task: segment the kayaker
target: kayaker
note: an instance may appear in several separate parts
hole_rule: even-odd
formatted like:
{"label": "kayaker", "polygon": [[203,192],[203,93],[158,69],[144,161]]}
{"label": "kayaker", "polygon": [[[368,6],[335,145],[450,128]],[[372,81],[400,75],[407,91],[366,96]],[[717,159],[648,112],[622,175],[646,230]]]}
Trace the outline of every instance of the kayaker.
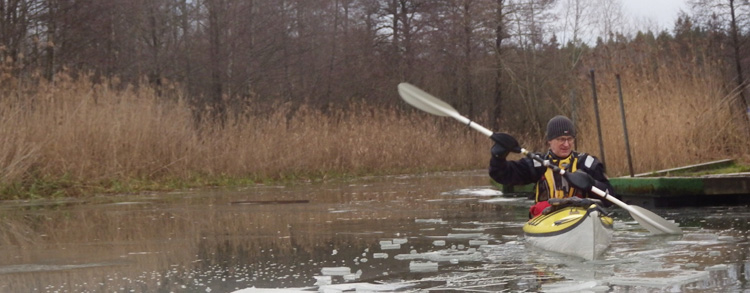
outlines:
{"label": "kayaker", "polygon": [[[605,167],[602,162],[592,155],[576,152],[574,148],[576,133],[573,123],[570,119],[559,114],[548,121],[546,132],[546,138],[549,148],[546,154],[540,156],[551,163],[568,172],[570,176],[581,176],[586,177],[585,183],[590,186],[573,186],[562,176],[532,159],[527,157],[514,161],[506,160],[508,152],[521,152],[519,144],[515,138],[506,133],[494,133],[491,137],[496,143],[491,149],[491,158],[489,166],[489,176],[500,184],[513,185],[523,185],[535,183],[535,204],[530,209],[530,218],[538,216],[547,208],[552,207],[547,201],[552,198],[587,197],[602,199],[601,197],[590,191],[592,185],[614,196],[612,187],[605,173]],[[601,200],[606,207],[612,204],[607,201]]]}

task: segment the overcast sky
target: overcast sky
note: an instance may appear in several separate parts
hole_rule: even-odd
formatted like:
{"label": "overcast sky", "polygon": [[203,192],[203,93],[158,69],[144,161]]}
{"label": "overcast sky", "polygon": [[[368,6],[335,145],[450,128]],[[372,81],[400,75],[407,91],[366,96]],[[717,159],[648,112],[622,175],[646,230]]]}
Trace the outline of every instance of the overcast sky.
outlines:
{"label": "overcast sky", "polygon": [[[614,0],[620,3],[623,22],[612,29],[627,36],[633,37],[636,32],[641,31],[651,31],[656,34],[665,30],[671,33],[675,22],[681,10],[689,13],[689,7],[686,0]],[[592,45],[602,33],[596,29],[602,29],[603,27],[592,26],[579,32],[579,37],[585,42]],[[565,25],[565,19],[560,19],[555,33],[561,43],[566,43],[572,35],[572,32],[567,29],[571,28]],[[568,1],[560,1],[558,4],[558,9],[565,9]],[[595,4],[598,0],[588,0]],[[566,15],[563,11],[560,16]]]}
{"label": "overcast sky", "polygon": [[671,31],[676,20],[680,10],[688,12],[688,6],[685,0],[622,0],[623,7],[627,14],[632,15],[636,21],[643,19],[653,20],[657,22],[660,27]]}

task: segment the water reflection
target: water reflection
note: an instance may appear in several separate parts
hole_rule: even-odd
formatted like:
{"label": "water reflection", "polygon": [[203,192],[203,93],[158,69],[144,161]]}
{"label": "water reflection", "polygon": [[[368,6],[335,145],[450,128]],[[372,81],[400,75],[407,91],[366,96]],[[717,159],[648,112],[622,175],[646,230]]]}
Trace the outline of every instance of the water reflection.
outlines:
{"label": "water reflection", "polygon": [[131,292],[227,292],[249,288],[296,288],[313,291],[388,283],[384,290],[575,291],[728,291],[748,289],[749,262],[747,237],[749,213],[745,207],[653,210],[682,224],[685,236],[650,236],[622,210],[614,210],[616,237],[603,259],[587,262],[526,247],[521,232],[529,201],[522,199],[495,199],[484,171],[408,176],[377,177],[322,184],[303,184],[295,186],[264,186],[233,190],[208,190],[163,194],[95,198],[80,202],[73,201],[33,205],[8,201],[0,207],[0,292],[126,291]]}

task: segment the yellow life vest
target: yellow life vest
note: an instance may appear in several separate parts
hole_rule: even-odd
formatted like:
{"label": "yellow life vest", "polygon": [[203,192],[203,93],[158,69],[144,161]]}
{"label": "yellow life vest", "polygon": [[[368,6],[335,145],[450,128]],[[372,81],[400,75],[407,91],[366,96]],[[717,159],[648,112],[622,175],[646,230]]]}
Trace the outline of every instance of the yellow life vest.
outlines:
{"label": "yellow life vest", "polygon": [[[578,194],[582,197],[583,194],[574,187],[569,185],[569,184],[562,176],[555,172],[550,168],[546,168],[544,175],[536,184],[536,202],[545,201],[551,198],[563,198],[572,197]],[[578,161],[578,157],[576,153],[572,153],[566,158],[557,160],[549,159],[549,162],[556,165],[567,172],[575,172],[577,169]]]}

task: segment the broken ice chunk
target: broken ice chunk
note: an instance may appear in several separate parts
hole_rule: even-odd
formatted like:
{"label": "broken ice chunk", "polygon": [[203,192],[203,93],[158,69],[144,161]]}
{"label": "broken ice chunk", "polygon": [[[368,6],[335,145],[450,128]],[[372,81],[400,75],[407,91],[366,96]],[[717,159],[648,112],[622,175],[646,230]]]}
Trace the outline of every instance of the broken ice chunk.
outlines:
{"label": "broken ice chunk", "polygon": [[321,269],[321,273],[325,276],[343,276],[349,274],[351,274],[351,269],[348,267],[325,267]]}
{"label": "broken ice chunk", "polygon": [[400,249],[401,247],[401,245],[399,244],[387,244],[385,245],[381,244],[381,250],[389,250]]}
{"label": "broken ice chunk", "polygon": [[386,253],[374,253],[373,256],[373,258],[378,259],[387,259],[389,255]]}
{"label": "broken ice chunk", "polygon": [[415,272],[433,272],[438,270],[438,263],[434,262],[427,262],[411,261],[409,267],[410,271]]}
{"label": "broken ice chunk", "polygon": [[488,243],[488,241],[484,240],[470,240],[469,242],[469,246],[476,246],[487,245]]}

